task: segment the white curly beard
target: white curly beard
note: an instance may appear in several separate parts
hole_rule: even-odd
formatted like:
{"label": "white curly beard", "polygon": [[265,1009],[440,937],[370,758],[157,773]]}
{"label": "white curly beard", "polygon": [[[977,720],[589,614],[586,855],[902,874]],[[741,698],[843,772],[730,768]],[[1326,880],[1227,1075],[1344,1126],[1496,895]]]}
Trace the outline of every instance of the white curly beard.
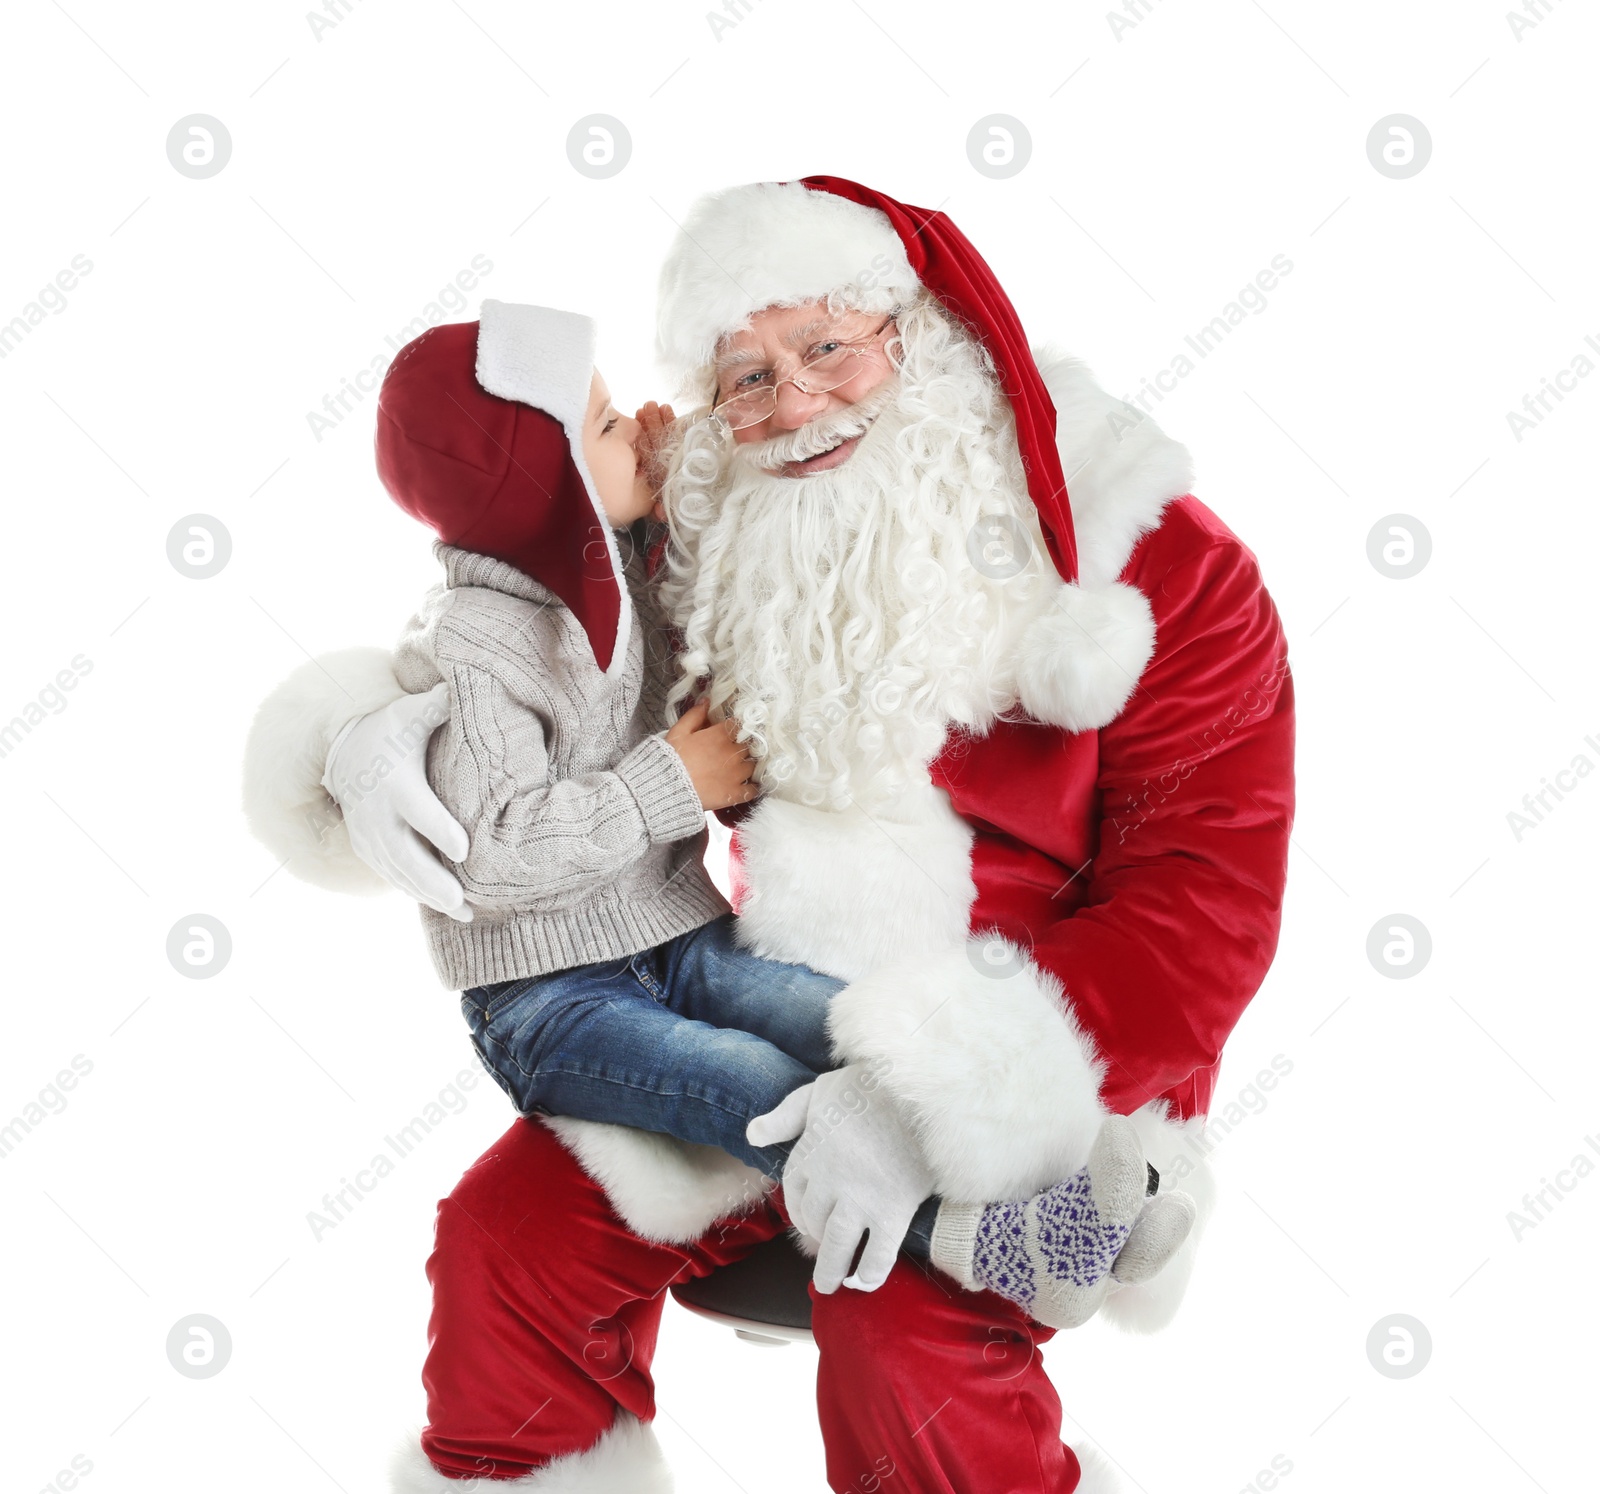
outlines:
{"label": "white curly beard", "polygon": [[750,458],[772,459],[771,443],[738,448],[719,421],[693,424],[673,460],[665,495],[673,532],[661,598],[685,642],[670,711],[708,677],[713,715],[732,714],[753,751],[764,791],[800,804],[831,809],[892,803],[938,753],[952,723],[980,732],[1015,704],[1014,644],[1054,577],[1022,474],[1010,412],[976,344],[926,301],[901,315],[902,369],[883,390],[834,417],[839,430],[819,447],[805,438],[794,451],[827,450],[857,417],[883,406],[850,459],[839,468],[798,478],[773,477]]}

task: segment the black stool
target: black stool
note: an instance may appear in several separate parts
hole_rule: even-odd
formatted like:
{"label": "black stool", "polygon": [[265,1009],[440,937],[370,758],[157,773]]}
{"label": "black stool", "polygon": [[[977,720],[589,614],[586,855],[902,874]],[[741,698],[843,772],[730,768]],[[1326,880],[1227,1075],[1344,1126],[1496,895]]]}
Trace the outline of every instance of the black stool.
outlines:
{"label": "black stool", "polygon": [[695,1314],[733,1328],[739,1339],[765,1346],[784,1346],[793,1340],[814,1341],[811,1329],[811,1303],[808,1288],[815,1262],[801,1252],[786,1231],[760,1244],[740,1259],[718,1267],[705,1276],[672,1286],[673,1298]]}

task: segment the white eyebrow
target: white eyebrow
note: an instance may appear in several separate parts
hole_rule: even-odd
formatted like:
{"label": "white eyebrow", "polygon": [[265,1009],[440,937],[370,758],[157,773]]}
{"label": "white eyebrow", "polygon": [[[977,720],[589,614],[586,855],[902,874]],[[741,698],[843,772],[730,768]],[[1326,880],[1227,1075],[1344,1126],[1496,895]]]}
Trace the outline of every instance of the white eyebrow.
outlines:
{"label": "white eyebrow", "polygon": [[[819,332],[833,329],[836,325],[836,319],[828,317],[820,317],[783,335],[782,342],[791,347],[798,347],[815,336]],[[736,349],[716,358],[715,368],[722,370],[768,361],[763,351],[758,349]]]}
{"label": "white eyebrow", "polygon": [[820,331],[830,329],[835,325],[831,318],[819,318],[810,323],[792,330],[784,336],[783,341],[790,346],[795,346],[813,336]]}

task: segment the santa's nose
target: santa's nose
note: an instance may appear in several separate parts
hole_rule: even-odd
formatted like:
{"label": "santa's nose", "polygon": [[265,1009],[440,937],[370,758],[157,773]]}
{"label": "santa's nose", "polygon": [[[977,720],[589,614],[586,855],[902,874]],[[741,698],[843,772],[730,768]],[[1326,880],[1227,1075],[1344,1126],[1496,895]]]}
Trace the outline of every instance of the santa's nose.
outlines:
{"label": "santa's nose", "polygon": [[777,392],[775,409],[770,419],[772,427],[781,430],[796,430],[818,416],[827,408],[829,396],[825,394],[809,394],[802,391],[793,382],[782,385]]}

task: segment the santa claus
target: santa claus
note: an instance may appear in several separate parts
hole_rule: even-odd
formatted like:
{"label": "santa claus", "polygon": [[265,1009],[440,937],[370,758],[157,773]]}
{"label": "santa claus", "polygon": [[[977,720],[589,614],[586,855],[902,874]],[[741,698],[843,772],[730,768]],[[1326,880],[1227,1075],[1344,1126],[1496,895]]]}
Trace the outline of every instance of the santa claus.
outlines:
{"label": "santa claus", "polygon": [[[1131,1329],[1157,1329],[1176,1312],[1213,1197],[1199,1132],[1227,1037],[1267,972],[1276,944],[1292,808],[1293,698],[1282,629],[1251,552],[1192,493],[1188,453],[1067,357],[1031,352],[1014,310],[978,254],[947,219],[835,178],[741,187],[703,199],[687,217],[661,278],[659,348],[700,407],[682,426],[665,488],[672,529],[658,584],[681,641],[675,702],[705,691],[752,745],[764,794],[736,820],[732,849],[740,938],[751,948],[846,980],[827,1017],[836,1060],[871,1066],[924,1150],[937,1194],[967,1200],[1023,1199],[1080,1168],[1107,1113],[1132,1115],[1163,1188],[1189,1192],[1200,1217],[1178,1259],[1150,1282],[1113,1288],[1103,1311]],[[651,1358],[665,1286],[734,1259],[786,1227],[781,1198],[725,1154],[618,1127],[552,1118],[514,1126],[441,1205],[435,1254],[429,1428],[397,1473],[402,1489],[441,1492],[482,1474],[531,1489],[667,1490],[671,1481],[652,1436]],[[819,1408],[832,1488],[900,1487],[1069,1494],[1083,1477],[1034,1346],[1050,1335],[1015,1305],[902,1262],[878,1290],[815,1297]],[[381,654],[329,659],[338,691],[298,699],[273,784],[256,786],[258,825],[268,799],[316,835],[269,831],[297,869],[326,881],[349,877],[351,846],[443,907],[460,898],[440,866],[404,872],[429,818],[419,755],[332,821],[320,782],[327,746],[351,718],[401,694]],[[810,378],[819,329],[860,356]]]}

